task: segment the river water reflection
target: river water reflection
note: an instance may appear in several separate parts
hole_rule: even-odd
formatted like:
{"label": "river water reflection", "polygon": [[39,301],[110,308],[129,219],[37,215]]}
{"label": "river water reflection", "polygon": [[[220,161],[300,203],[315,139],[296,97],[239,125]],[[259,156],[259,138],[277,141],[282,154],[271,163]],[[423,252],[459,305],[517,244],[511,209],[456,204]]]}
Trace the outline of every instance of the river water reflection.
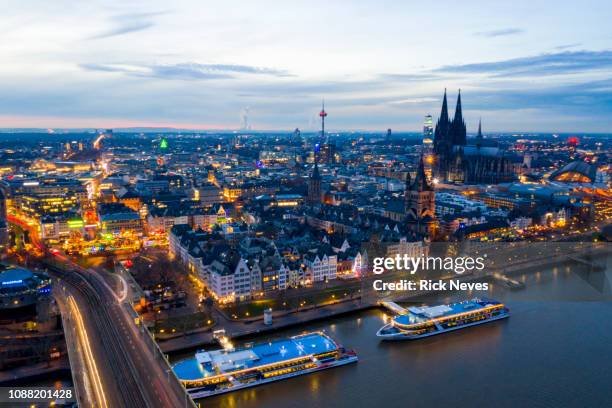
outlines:
{"label": "river water reflection", "polygon": [[[564,265],[517,277],[526,283],[527,289],[512,291],[495,283],[488,296],[506,302],[513,315],[508,319],[416,341],[381,342],[374,335],[389,315],[381,310],[372,310],[275,333],[273,337],[290,336],[304,330],[324,329],[344,345],[357,351],[361,360],[355,364],[201,400],[202,405],[208,407],[239,408],[338,407],[588,407],[612,406],[612,375],[610,359],[612,348],[612,300],[608,281],[611,269],[609,261],[607,271],[594,274],[581,269],[580,265]],[[431,298],[429,304],[462,300],[466,295],[455,294],[447,297]],[[248,341],[266,341],[270,336],[254,337]],[[172,358],[175,359],[193,355],[189,353]]]}

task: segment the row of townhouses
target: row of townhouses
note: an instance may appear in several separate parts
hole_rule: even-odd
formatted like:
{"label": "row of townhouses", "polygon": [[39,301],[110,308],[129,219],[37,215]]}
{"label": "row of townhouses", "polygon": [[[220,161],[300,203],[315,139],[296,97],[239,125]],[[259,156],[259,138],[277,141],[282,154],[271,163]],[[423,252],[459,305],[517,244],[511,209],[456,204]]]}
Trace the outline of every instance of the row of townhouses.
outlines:
{"label": "row of townhouses", "polygon": [[359,277],[367,271],[367,256],[345,244],[338,249],[325,242],[312,244],[312,248],[282,245],[282,251],[277,247],[277,243],[267,238],[247,236],[237,241],[226,238],[221,230],[206,232],[200,229],[194,230],[187,223],[172,226],[168,239],[170,256],[185,265],[187,269],[202,281],[215,299],[222,303],[246,300],[294,287],[309,286],[317,282],[329,281],[339,278],[346,279]]}

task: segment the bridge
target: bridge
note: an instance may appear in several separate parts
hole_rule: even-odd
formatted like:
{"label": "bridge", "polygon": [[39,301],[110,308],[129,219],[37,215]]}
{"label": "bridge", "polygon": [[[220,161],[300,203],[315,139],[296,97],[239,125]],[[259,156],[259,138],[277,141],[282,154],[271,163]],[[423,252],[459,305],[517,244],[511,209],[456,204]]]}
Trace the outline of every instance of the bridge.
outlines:
{"label": "bridge", "polygon": [[55,260],[47,262],[49,274],[57,280],[56,298],[62,311],[71,365],[79,402],[83,406],[104,408],[109,407],[193,407],[194,403],[173,373],[166,359],[144,329],[139,329],[133,316],[128,309],[129,305],[109,287],[97,273],[84,269],[58,253]]}
{"label": "bridge", "polygon": [[55,279],[55,297],[61,310],[65,335],[78,403],[82,406],[99,408],[116,407],[195,407],[194,403],[175,375],[167,360],[146,328],[139,326],[133,309],[127,301],[127,289],[119,296],[96,271],[85,269],[63,254],[56,252],[50,254],[39,238],[36,226],[9,215],[8,221],[28,230],[32,244],[47,256],[44,260],[49,275]]}

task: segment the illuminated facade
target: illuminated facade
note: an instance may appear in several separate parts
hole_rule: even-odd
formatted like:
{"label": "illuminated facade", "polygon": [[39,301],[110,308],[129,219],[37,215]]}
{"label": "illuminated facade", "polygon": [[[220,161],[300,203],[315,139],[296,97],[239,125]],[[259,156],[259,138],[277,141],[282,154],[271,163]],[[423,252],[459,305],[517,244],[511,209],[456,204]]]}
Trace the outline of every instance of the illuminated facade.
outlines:
{"label": "illuminated facade", "polygon": [[69,238],[72,235],[77,234],[82,237],[84,230],[84,223],[82,219],[74,216],[64,215],[58,216],[44,216],[40,218],[40,226],[41,238],[46,241],[58,241]]}
{"label": "illuminated facade", "polygon": [[88,199],[88,193],[86,188],[81,182],[76,180],[54,179],[45,179],[41,181],[19,181],[11,184],[12,196],[12,210],[25,217],[33,220],[37,220],[41,217],[48,215],[53,216],[68,213],[76,213]]}
{"label": "illuminated facade", "polygon": [[111,234],[116,235],[126,233],[132,234],[140,236],[143,232],[143,222],[139,214],[122,204],[116,203],[111,204],[102,204],[98,206],[98,216],[100,227],[100,231],[104,234]]}
{"label": "illuminated facade", "polygon": [[51,279],[47,276],[41,273],[35,273],[25,269],[16,269],[8,269],[0,272],[0,312],[8,311],[10,315],[10,310],[23,307],[30,306],[37,303],[40,298],[50,296],[51,290]]}
{"label": "illuminated facade", "polygon": [[408,174],[406,181],[405,199],[406,217],[410,229],[421,234],[428,235],[433,235],[435,232],[435,194],[433,186],[428,181],[425,172],[423,156],[421,156],[414,181],[412,182]]}
{"label": "illuminated facade", "polygon": [[37,219],[43,216],[48,215],[60,214],[75,211],[79,208],[79,200],[74,196],[49,196],[27,195],[23,195],[15,200],[18,206],[16,209],[30,219]]}
{"label": "illuminated facade", "polygon": [[307,253],[304,257],[303,262],[306,268],[305,271],[305,279],[307,283],[319,282],[329,280],[333,280],[337,278],[337,270],[338,256],[331,251],[319,251],[316,253]]}
{"label": "illuminated facade", "polygon": [[423,132],[423,147],[427,146],[427,147],[432,145],[433,141],[434,134],[433,119],[431,115],[426,115],[424,119]]}
{"label": "illuminated facade", "polygon": [[596,181],[597,167],[585,162],[576,161],[568,164],[567,165],[551,174],[550,179],[554,181],[572,183],[593,183]]}

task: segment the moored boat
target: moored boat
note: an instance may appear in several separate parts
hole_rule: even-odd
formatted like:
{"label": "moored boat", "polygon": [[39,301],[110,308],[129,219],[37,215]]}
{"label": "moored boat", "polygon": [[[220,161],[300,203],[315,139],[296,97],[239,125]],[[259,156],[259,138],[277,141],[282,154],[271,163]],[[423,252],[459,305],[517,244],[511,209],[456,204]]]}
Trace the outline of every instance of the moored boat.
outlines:
{"label": "moored boat", "polygon": [[510,316],[509,310],[502,303],[492,300],[473,299],[466,301],[447,305],[412,307],[405,309],[392,319],[392,321],[378,330],[377,336],[385,340],[406,340],[417,339],[447,332],[506,318]]}
{"label": "moored boat", "polygon": [[358,358],[354,351],[345,349],[324,332],[320,331],[235,349],[231,348],[209,351],[200,351],[192,358],[178,362],[172,368],[193,399],[202,398],[297,376],[351,363],[357,362]]}

